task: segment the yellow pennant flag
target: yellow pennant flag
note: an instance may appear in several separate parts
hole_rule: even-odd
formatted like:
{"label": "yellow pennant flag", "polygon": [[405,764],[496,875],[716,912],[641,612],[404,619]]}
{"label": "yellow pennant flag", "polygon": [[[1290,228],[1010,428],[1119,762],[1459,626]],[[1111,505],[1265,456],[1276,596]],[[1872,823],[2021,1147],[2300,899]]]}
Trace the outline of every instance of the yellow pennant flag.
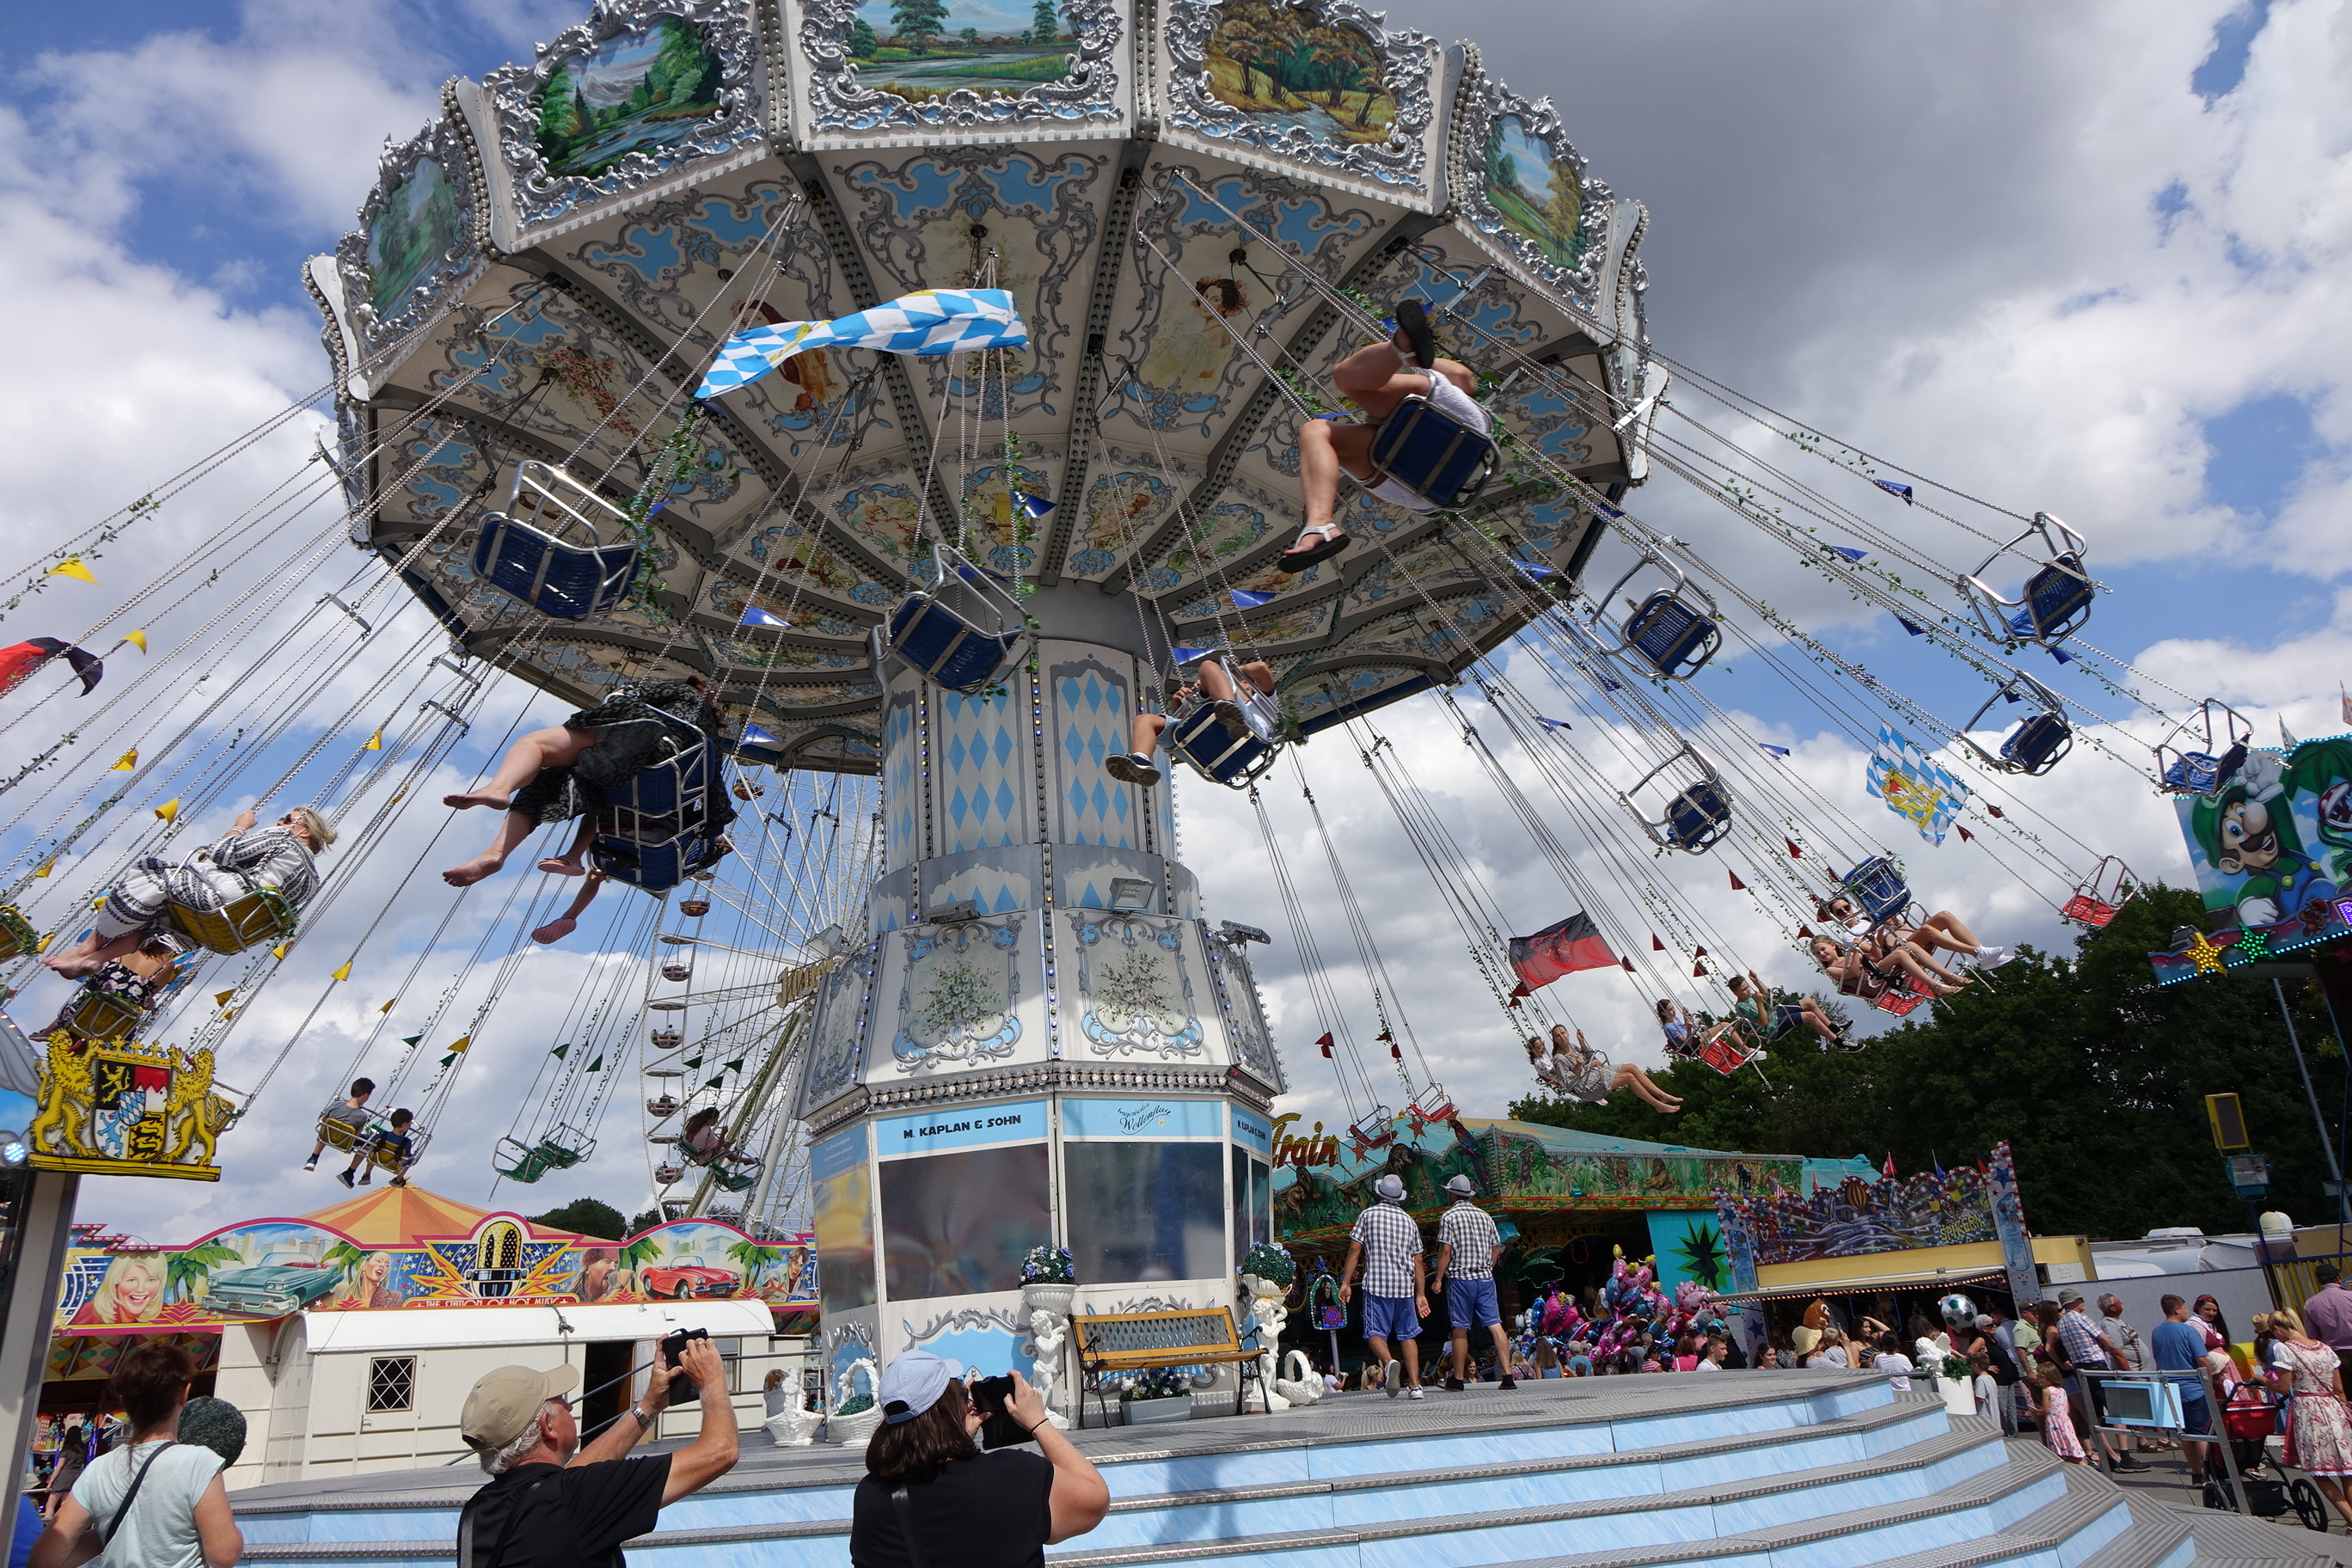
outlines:
{"label": "yellow pennant flag", "polygon": [[235,987],[216,994],[215,997],[216,1005],[225,1007],[236,994]]}
{"label": "yellow pennant flag", "polygon": [[35,874],[37,879],[48,878],[56,863],[56,858],[52,858],[42,865]]}
{"label": "yellow pennant flag", "polygon": [[125,753],[113,766],[112,771],[135,771],[139,762],[139,750],[134,746]]}
{"label": "yellow pennant flag", "polygon": [[93,900],[90,907],[94,910],[102,910],[105,906],[106,900],[102,897]]}
{"label": "yellow pennant flag", "polygon": [[373,735],[362,749],[370,752],[382,751],[383,732],[380,727]]}
{"label": "yellow pennant flag", "polygon": [[331,978],[337,981],[347,981],[351,976],[352,966],[352,961],[348,961],[331,974]]}
{"label": "yellow pennant flag", "polygon": [[448,1047],[448,1055],[460,1055],[465,1053],[470,1046],[470,1035],[462,1037]]}
{"label": "yellow pennant flag", "polygon": [[283,961],[290,948],[290,942],[280,943],[272,949],[272,957]]}
{"label": "yellow pennant flag", "polygon": [[222,1015],[223,1022],[232,1020],[236,1016],[237,1009],[225,1009]]}
{"label": "yellow pennant flag", "polygon": [[396,805],[404,799],[408,792],[405,788],[395,794],[388,804]]}
{"label": "yellow pennant flag", "polygon": [[136,647],[143,653],[148,652],[147,636],[143,629],[135,629],[123,634],[120,641]]}
{"label": "yellow pennant flag", "polygon": [[49,569],[46,575],[65,575],[97,585],[99,581],[79,557],[68,557]]}
{"label": "yellow pennant flag", "polygon": [[168,823],[175,821],[180,804],[180,797],[175,797],[153,810],[155,816]]}
{"label": "yellow pennant flag", "polygon": [[386,1002],[379,1010],[381,1014],[388,1014],[396,1004],[397,997]]}
{"label": "yellow pennant flag", "polygon": [[37,954],[45,952],[56,933],[51,932],[44,934],[34,951]]}

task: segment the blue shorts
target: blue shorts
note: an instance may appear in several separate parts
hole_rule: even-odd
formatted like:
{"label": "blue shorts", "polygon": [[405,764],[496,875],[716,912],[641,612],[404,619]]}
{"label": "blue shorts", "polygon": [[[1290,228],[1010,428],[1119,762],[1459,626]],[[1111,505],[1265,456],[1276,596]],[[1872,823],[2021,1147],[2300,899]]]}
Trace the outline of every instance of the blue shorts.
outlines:
{"label": "blue shorts", "polygon": [[1499,1324],[1500,1321],[1495,1280],[1491,1278],[1480,1279],[1449,1278],[1445,1283],[1444,1296],[1450,1326],[1458,1331]]}
{"label": "blue shorts", "polygon": [[2209,1403],[2202,1391],[2182,1399],[2182,1432],[2191,1435],[2209,1435],[2212,1432]]}
{"label": "blue shorts", "polygon": [[1413,1298],[1387,1298],[1366,1294],[1364,1332],[1368,1338],[1376,1337],[1393,1342],[1415,1339],[1422,1330]]}

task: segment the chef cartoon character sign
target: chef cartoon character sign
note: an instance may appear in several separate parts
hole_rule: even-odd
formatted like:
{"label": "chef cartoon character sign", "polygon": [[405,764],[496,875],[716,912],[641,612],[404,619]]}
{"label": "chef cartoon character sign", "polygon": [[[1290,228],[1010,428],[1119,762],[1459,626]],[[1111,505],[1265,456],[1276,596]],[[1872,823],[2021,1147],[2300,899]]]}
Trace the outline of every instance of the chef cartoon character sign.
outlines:
{"label": "chef cartoon character sign", "polygon": [[2210,795],[2181,797],[2179,805],[2183,828],[2208,910],[2231,912],[2239,925],[2250,929],[2295,920],[2315,907],[2325,911],[2338,896],[2352,865],[2352,742],[2342,738],[2305,743],[2289,753],[2254,751],[2230,782]]}

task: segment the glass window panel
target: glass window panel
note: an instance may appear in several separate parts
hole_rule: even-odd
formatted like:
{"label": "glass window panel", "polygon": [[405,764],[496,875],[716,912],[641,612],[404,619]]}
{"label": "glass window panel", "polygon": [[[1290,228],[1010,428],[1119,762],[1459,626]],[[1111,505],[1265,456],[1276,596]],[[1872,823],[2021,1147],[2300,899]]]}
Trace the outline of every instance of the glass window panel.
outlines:
{"label": "glass window panel", "polygon": [[[823,1310],[831,1314],[871,1304],[877,1300],[869,1173],[864,1154],[866,1130],[861,1126],[813,1150],[811,1165],[821,1170],[830,1163],[846,1165],[813,1184],[814,1218],[819,1260],[818,1283]],[[842,1141],[856,1140],[853,1151]]]}
{"label": "glass window panel", "polygon": [[1249,1160],[1249,1212],[1253,1242],[1270,1243],[1273,1239],[1271,1209],[1272,1201],[1271,1167],[1267,1163],[1253,1158]]}
{"label": "glass window panel", "polygon": [[1070,1244],[1078,1278],[1090,1283],[1218,1278],[1225,1273],[1225,1143],[1086,1142],[1065,1144],[1066,1190]]}
{"label": "glass window panel", "polygon": [[883,1163],[881,1169],[884,1258],[888,1294],[894,1301],[1018,1289],[1023,1260],[1030,1247],[1051,1241],[1047,1152],[1042,1142],[1003,1148],[961,1151]]}

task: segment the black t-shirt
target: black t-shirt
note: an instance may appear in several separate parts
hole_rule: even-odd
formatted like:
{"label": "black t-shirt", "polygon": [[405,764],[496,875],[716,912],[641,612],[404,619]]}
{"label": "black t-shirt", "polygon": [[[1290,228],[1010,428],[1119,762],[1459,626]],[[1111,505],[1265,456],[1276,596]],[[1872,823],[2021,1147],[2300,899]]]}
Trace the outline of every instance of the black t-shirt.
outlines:
{"label": "black t-shirt", "polygon": [[567,1467],[537,1464],[517,1467],[489,1480],[465,1506],[472,1520],[473,1563],[457,1564],[466,1568],[623,1568],[622,1542],[655,1529],[670,1468],[670,1455]]}
{"label": "black t-shirt", "polygon": [[[928,1568],[1043,1568],[1043,1546],[1051,1531],[1050,1496],[1054,1467],[1039,1455],[1016,1449],[1003,1449],[951,1463],[929,1481],[909,1483],[909,1501]],[[854,1494],[850,1557],[855,1568],[912,1568],[891,1494],[896,1486],[870,1475],[859,1481]]]}

